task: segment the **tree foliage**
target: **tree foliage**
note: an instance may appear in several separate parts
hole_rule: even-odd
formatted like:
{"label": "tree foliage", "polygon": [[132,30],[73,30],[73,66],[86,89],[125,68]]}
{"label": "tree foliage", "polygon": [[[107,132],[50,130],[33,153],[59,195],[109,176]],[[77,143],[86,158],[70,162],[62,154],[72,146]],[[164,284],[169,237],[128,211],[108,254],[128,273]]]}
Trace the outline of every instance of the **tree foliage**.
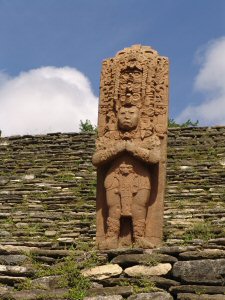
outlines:
{"label": "tree foliage", "polygon": [[176,127],[194,127],[198,126],[199,122],[198,120],[195,122],[194,122],[189,119],[186,122],[179,124],[173,119],[171,117],[168,122],[168,126],[169,128]]}
{"label": "tree foliage", "polygon": [[[81,119],[80,122],[79,128],[81,133],[96,133],[97,131],[97,126],[93,125],[90,120],[86,119],[87,120],[83,122]],[[199,122],[197,119],[196,123],[189,119],[185,122],[180,124],[176,122],[173,118],[170,118],[168,121],[168,126],[169,128],[180,127],[184,128],[185,127],[194,127],[198,126]]]}
{"label": "tree foliage", "polygon": [[84,123],[81,119],[80,121],[80,125],[79,126],[80,132],[85,133],[85,132],[89,132],[96,133],[97,132],[97,128],[96,126],[91,124],[90,120],[86,119],[86,120]]}

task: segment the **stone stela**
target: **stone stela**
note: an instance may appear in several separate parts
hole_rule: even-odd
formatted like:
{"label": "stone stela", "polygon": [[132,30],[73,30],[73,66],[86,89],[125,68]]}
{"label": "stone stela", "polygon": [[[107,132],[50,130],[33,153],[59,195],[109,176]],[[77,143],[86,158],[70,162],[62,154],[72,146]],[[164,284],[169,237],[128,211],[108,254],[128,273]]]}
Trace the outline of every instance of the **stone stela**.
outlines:
{"label": "stone stela", "polygon": [[152,248],[160,245],[162,240],[163,224],[163,205],[165,184],[168,112],[168,58],[159,56],[158,52],[147,46],[135,45],[117,53],[115,57],[103,61],[100,88],[100,96],[98,122],[98,137],[96,141],[96,151],[93,156],[92,160],[97,169],[97,225],[96,240],[99,249],[112,249],[130,247]]}

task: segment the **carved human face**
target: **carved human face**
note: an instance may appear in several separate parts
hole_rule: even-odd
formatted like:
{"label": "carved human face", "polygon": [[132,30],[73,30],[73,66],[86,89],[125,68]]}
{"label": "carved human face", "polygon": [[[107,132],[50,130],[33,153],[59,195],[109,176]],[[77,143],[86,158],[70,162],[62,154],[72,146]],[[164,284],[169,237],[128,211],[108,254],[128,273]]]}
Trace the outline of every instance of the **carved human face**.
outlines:
{"label": "carved human face", "polygon": [[129,175],[131,172],[132,174],[133,168],[131,165],[125,163],[122,163],[120,166],[120,173],[123,175]]}
{"label": "carved human face", "polygon": [[119,128],[123,129],[124,130],[129,131],[136,128],[138,123],[139,117],[139,110],[137,107],[133,106],[129,107],[121,107],[118,113],[118,122]]}

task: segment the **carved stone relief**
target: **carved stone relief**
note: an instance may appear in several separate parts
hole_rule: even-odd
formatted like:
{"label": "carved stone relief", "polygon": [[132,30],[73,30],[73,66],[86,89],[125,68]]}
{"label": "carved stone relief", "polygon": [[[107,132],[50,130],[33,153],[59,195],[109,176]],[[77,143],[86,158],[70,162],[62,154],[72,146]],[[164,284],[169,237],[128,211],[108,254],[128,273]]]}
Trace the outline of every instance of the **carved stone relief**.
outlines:
{"label": "carved stone relief", "polygon": [[168,59],[160,56],[153,48],[137,45],[119,51],[114,58],[105,60],[103,64],[101,77],[98,130],[98,137],[96,143],[96,151],[93,157],[93,163],[97,168],[98,183],[97,188],[97,232],[96,239],[99,249],[111,249],[120,247],[135,246],[146,248],[153,247],[160,244],[162,237],[163,211],[163,200],[164,192],[168,109]]}

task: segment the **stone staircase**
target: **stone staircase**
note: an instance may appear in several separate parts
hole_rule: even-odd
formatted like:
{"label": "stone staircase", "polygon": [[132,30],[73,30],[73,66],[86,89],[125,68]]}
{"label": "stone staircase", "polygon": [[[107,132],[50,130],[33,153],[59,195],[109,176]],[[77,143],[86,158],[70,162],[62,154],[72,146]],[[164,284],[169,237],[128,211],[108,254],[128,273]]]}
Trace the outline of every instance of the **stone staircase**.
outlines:
{"label": "stone staircase", "polygon": [[[132,249],[100,253],[94,250],[95,240],[95,202],[96,172],[91,163],[91,157],[94,150],[94,134],[62,133],[33,136],[17,136],[0,139],[0,299],[40,299],[80,299],[92,296],[100,300],[109,299],[116,300],[128,298],[132,300],[139,299],[178,299],[183,300],[198,299],[202,300],[225,299],[224,282],[225,267],[224,265],[225,237],[225,127],[203,128],[175,128],[169,130],[167,174],[167,185],[165,207],[164,248],[151,250]],[[108,272],[107,278],[100,279],[100,275],[85,277],[81,276],[83,270],[94,272],[95,266],[114,265],[120,272],[116,274]],[[128,268],[142,268],[142,274],[132,276]],[[152,272],[162,268],[164,273],[148,275]]]}
{"label": "stone staircase", "polygon": [[119,300],[126,299],[133,300],[144,299],[170,300],[174,299],[185,300],[199,299],[216,300],[225,299],[225,238],[211,240],[205,245],[173,246],[166,246],[155,249],[123,249],[100,252],[96,250],[85,251],[76,249],[64,250],[23,246],[14,246],[10,245],[0,246],[0,299],[7,300],[36,300],[61,299],[110,300]]}

